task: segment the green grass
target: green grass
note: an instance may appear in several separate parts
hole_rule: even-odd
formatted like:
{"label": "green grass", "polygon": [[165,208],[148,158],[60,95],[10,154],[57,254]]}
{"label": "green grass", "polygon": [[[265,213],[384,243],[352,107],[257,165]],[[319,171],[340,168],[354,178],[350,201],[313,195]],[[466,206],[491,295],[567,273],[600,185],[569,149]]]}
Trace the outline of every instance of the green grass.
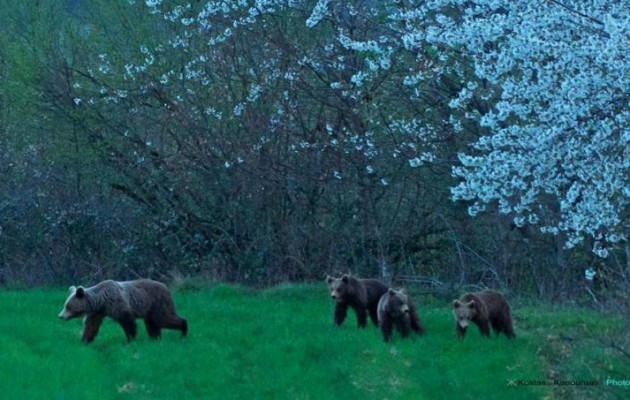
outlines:
{"label": "green grass", "polygon": [[404,341],[395,336],[389,344],[383,343],[379,331],[373,326],[359,331],[353,313],[341,328],[332,327],[332,305],[324,287],[317,285],[287,285],[258,292],[224,284],[202,290],[174,292],[178,312],[189,320],[189,336],[182,339],[177,331],[164,331],[162,341],[150,341],[140,320],[138,337],[133,343],[126,343],[122,329],[110,320],[106,320],[95,342],[87,346],[80,342],[81,320],[65,322],[56,318],[66,297],[66,290],[0,291],[0,398],[8,399],[296,399],[505,399],[622,398],[630,393],[630,388],[537,386],[508,386],[509,380],[580,379],[630,379],[627,363],[615,352],[604,349],[598,338],[621,330],[621,321],[584,310],[529,307],[515,310],[517,339],[511,342],[503,337],[484,339],[473,326],[463,342],[456,339],[448,302],[426,300],[419,296],[415,297],[427,334]]}

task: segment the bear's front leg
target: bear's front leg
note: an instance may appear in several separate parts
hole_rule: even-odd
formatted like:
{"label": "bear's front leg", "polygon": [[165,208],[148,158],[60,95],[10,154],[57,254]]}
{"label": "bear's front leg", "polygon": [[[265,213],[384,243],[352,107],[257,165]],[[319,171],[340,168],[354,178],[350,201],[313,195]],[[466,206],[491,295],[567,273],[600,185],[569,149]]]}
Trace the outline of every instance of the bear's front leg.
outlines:
{"label": "bear's front leg", "polygon": [[457,323],[456,324],[456,330],[457,336],[459,339],[463,339],[466,333],[466,328],[462,327]]}
{"label": "bear's front leg", "polygon": [[91,343],[97,335],[101,324],[105,316],[104,314],[97,313],[93,313],[87,315],[84,319],[83,326],[84,324],[83,330],[82,341],[87,344]]}
{"label": "bear's front leg", "polygon": [[380,327],[382,334],[384,342],[388,342],[391,336],[392,332],[392,328],[393,328],[391,320],[388,318],[383,318],[380,322],[379,320]]}
{"label": "bear's front leg", "polygon": [[396,322],[396,329],[400,334],[402,338],[405,338],[409,336],[410,332],[410,322],[405,318],[404,318]]}
{"label": "bear's front leg", "polygon": [[346,319],[348,306],[346,305],[348,304],[343,304],[337,303],[335,307],[334,316],[334,322],[335,326],[340,326],[344,321]]}

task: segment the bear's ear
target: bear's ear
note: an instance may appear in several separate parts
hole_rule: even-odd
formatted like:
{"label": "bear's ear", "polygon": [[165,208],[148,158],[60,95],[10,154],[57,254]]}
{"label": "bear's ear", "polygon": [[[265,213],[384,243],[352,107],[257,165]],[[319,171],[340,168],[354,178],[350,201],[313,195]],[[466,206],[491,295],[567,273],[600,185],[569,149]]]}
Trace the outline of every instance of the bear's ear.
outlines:
{"label": "bear's ear", "polygon": [[388,294],[391,295],[395,295],[396,293],[394,289],[393,288],[389,288],[388,290]]}
{"label": "bear's ear", "polygon": [[80,299],[84,297],[85,295],[85,291],[83,287],[80,286],[76,289],[75,296]]}
{"label": "bear's ear", "polygon": [[457,309],[458,308],[461,306],[461,302],[458,300],[454,300],[453,303],[453,308]]}
{"label": "bear's ear", "polygon": [[70,294],[74,294],[76,291],[76,287],[74,286],[70,286],[68,289],[68,290]]}
{"label": "bear's ear", "polygon": [[467,303],[467,307],[470,309],[472,309],[476,308],[476,304],[475,300],[471,300],[471,301]]}
{"label": "bear's ear", "polygon": [[342,279],[342,282],[347,283],[349,280],[349,275],[345,274],[344,274],[341,279]]}
{"label": "bear's ear", "polygon": [[326,276],[326,281],[327,283],[331,283],[333,280],[333,278],[329,275]]}

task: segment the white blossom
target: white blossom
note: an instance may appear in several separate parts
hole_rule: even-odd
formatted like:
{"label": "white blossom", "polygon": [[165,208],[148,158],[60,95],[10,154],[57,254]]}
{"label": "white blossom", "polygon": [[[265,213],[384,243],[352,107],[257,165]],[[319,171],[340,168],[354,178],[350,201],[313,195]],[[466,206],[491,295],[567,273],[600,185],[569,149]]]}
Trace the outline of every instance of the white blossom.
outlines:
{"label": "white blossom", "polygon": [[318,0],[317,4],[315,5],[310,16],[306,21],[306,26],[310,28],[314,27],[316,25],[326,16],[327,12],[327,7],[330,0]]}

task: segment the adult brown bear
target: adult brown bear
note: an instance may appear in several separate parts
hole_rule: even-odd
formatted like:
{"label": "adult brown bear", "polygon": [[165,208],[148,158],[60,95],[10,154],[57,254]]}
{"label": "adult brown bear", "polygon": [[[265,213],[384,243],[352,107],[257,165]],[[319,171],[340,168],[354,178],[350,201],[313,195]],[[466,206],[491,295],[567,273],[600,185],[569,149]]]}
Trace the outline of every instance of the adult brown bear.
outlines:
{"label": "adult brown bear", "polygon": [[82,342],[91,343],[97,335],[102,322],[105,317],[110,317],[121,325],[129,342],[138,334],[135,319],[144,319],[146,329],[152,340],[160,337],[162,328],[180,330],[183,336],[187,335],[188,327],[187,321],[176,314],[175,306],[168,288],[164,284],[152,280],[144,279],[120,282],[111,280],[104,281],[92,287],[86,288],[72,286],[68,289],[70,293],[61,312],[58,317],[64,320],[85,316]]}
{"label": "adult brown bear", "polygon": [[342,324],[346,318],[348,306],[355,311],[357,318],[358,326],[362,328],[366,327],[368,314],[376,327],[378,323],[377,308],[380,297],[387,292],[388,288],[384,283],[376,279],[358,279],[346,274],[339,278],[335,278],[327,276],[326,281],[331,294],[331,298],[335,301],[334,323],[337,327]]}

